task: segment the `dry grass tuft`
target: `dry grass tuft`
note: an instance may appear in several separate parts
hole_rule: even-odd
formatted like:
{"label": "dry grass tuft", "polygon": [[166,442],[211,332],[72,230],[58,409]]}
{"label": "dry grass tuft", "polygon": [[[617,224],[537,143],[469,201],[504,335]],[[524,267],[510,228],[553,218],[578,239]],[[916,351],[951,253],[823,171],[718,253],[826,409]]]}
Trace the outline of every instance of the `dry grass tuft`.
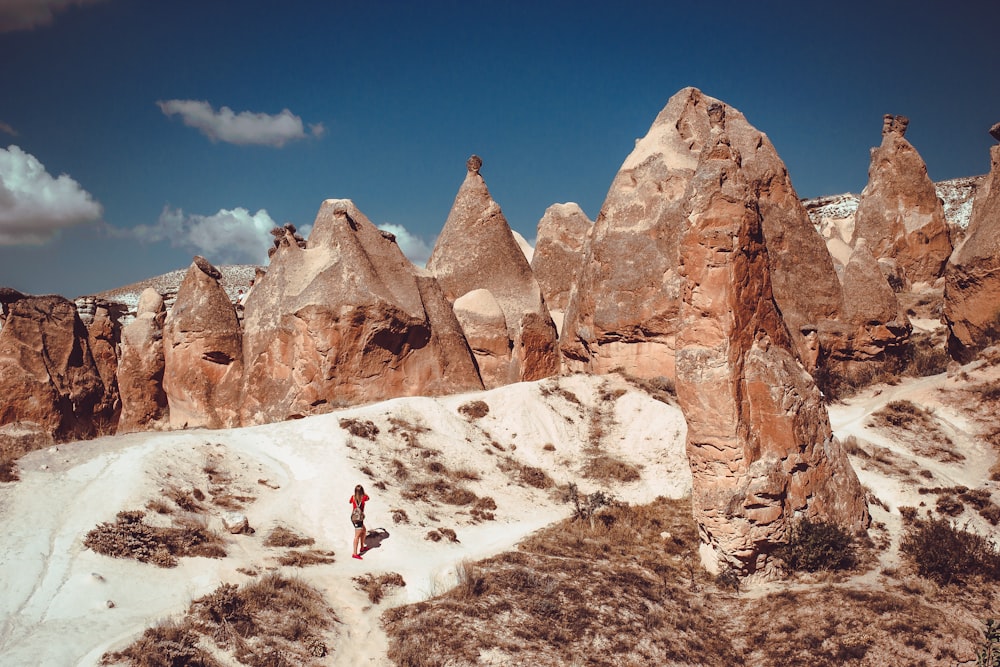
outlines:
{"label": "dry grass tuft", "polygon": [[403,578],[400,574],[393,572],[389,572],[377,576],[370,573],[354,577],[352,579],[358,586],[358,588],[366,593],[371,603],[377,604],[382,600],[388,588],[404,587],[406,584]]}
{"label": "dry grass tuft", "polygon": [[284,547],[293,548],[305,546],[309,546],[315,543],[315,539],[301,535],[290,529],[279,525],[272,529],[263,542],[264,546],[271,547]]}
{"label": "dry grass tuft", "polygon": [[315,565],[329,564],[335,562],[335,552],[315,549],[303,550],[297,550],[293,549],[278,557],[279,564],[283,566],[300,567]]}
{"label": "dry grass tuft", "polygon": [[351,418],[343,418],[339,420],[339,426],[343,429],[348,431],[351,435],[371,441],[375,441],[380,431],[378,427],[370,420],[362,420]]}
{"label": "dry grass tuft", "polygon": [[514,478],[519,484],[539,489],[547,489],[553,487],[555,484],[551,477],[542,469],[517,461],[509,457],[504,457],[498,460],[498,467],[501,471]]}
{"label": "dry grass tuft", "polygon": [[871,414],[870,422],[873,426],[905,432],[908,436],[906,443],[914,453],[946,463],[952,463],[964,460],[965,456],[955,448],[954,442],[943,432],[932,411],[923,408],[907,400],[890,401],[885,406]]}
{"label": "dry grass tuft", "polygon": [[104,522],[88,532],[83,544],[97,553],[117,558],[133,559],[154,564],[161,567],[176,567],[178,558],[194,556],[220,558],[227,556],[221,535],[208,529],[202,520],[190,518],[177,518],[171,527],[154,527],[143,523],[145,513],[140,510],[118,512],[115,523]]}
{"label": "dry grass tuft", "polygon": [[489,413],[489,405],[483,401],[479,400],[472,401],[459,406],[458,412],[464,416],[470,421],[484,417]]}
{"label": "dry grass tuft", "polygon": [[21,423],[9,424],[0,431],[0,482],[17,482],[19,478],[16,462],[19,458],[32,451],[46,448],[54,445],[55,441],[49,434],[45,432],[36,424]]}
{"label": "dry grass tuft", "polygon": [[614,482],[627,483],[639,480],[641,476],[640,468],[614,457],[604,454],[590,458],[582,470],[582,474],[585,478],[608,482]]}

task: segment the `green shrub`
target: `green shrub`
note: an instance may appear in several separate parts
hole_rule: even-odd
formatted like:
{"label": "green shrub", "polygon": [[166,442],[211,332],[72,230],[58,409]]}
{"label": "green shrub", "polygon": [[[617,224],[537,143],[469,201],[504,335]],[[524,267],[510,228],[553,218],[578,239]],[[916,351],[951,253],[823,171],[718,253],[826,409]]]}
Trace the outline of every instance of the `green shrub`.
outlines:
{"label": "green shrub", "polygon": [[791,570],[808,572],[849,569],[855,566],[857,560],[854,539],[846,530],[832,523],[803,519],[792,525],[788,542],[778,548],[776,554]]}
{"label": "green shrub", "polygon": [[1000,667],[1000,625],[993,619],[985,620],[984,641],[977,653],[977,667]]}

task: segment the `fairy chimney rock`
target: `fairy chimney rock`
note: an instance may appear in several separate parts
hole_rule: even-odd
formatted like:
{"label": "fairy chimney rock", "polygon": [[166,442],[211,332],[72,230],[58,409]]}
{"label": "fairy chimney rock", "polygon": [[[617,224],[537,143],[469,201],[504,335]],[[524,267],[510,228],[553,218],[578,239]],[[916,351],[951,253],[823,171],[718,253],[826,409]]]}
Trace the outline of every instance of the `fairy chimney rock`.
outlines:
{"label": "fairy chimney rock", "polygon": [[551,205],[544,213],[537,226],[536,241],[531,267],[548,307],[555,318],[555,312],[563,313],[568,305],[571,290],[583,259],[584,244],[593,224],[587,217],[578,204],[571,202]]}
{"label": "fairy chimney rock", "polygon": [[518,381],[535,380],[555,374],[559,369],[556,329],[526,257],[517,243],[499,205],[493,199],[479,171],[481,160],[474,155],[467,163],[467,173],[427,264],[427,268],[438,280],[447,298],[454,303],[460,296],[479,289],[489,290],[503,312],[512,353],[512,379]]}
{"label": "fairy chimney rock", "polygon": [[123,328],[117,379],[122,405],[118,431],[122,433],[160,428],[167,425],[167,398],[163,388],[164,370],[163,327],[166,315],[163,297],[154,288],[147,288],[140,294],[135,319]]}

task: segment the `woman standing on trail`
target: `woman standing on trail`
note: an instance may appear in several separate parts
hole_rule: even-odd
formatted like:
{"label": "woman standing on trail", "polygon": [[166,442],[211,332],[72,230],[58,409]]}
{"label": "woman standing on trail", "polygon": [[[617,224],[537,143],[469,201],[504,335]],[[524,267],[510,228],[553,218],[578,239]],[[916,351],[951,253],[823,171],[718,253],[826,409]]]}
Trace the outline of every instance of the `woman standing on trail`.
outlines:
{"label": "woman standing on trail", "polygon": [[367,550],[364,543],[366,532],[364,521],[364,508],[365,502],[370,499],[365,493],[363,488],[360,484],[355,487],[354,492],[350,499],[352,507],[351,520],[355,530],[353,545],[353,558],[361,560],[361,555]]}

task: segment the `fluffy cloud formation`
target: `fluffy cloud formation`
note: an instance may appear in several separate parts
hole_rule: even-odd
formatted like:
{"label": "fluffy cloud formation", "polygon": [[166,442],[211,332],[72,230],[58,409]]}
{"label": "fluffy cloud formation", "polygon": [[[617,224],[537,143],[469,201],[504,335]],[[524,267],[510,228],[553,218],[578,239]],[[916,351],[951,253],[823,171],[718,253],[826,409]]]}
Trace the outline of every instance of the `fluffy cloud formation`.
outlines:
{"label": "fluffy cloud formation", "polygon": [[267,249],[273,244],[269,231],[277,225],[263,208],[253,215],[245,208],[221,209],[216,214],[208,216],[193,214],[187,215],[180,209],[172,209],[167,205],[155,225],[139,225],[128,233],[143,242],[169,241],[174,247],[186,248],[204,256],[214,263],[267,263]]}
{"label": "fluffy cloud formation", "polygon": [[[213,142],[220,141],[240,145],[263,145],[281,148],[287,142],[307,138],[302,119],[286,109],[275,115],[243,111],[238,114],[225,105],[216,112],[207,101],[185,100],[157,101],[160,110],[167,116],[179,115],[186,126],[197,128]],[[318,138],[326,132],[322,124],[310,124],[310,135]]]}
{"label": "fluffy cloud formation", "polygon": [[51,24],[56,13],[63,10],[72,5],[79,5],[92,4],[102,0],[0,0],[0,33],[31,29]]}
{"label": "fluffy cloud formation", "polygon": [[33,155],[25,152],[14,144],[5,149],[0,148],[0,245],[39,244],[51,239],[59,230],[99,219],[103,212],[101,205],[73,179],[65,173],[54,179]]}
{"label": "fluffy cloud formation", "polygon": [[432,248],[425,240],[411,233],[403,225],[388,223],[378,225],[379,229],[390,232],[395,235],[397,243],[407,258],[416,265],[420,267],[424,267],[430,256]]}

